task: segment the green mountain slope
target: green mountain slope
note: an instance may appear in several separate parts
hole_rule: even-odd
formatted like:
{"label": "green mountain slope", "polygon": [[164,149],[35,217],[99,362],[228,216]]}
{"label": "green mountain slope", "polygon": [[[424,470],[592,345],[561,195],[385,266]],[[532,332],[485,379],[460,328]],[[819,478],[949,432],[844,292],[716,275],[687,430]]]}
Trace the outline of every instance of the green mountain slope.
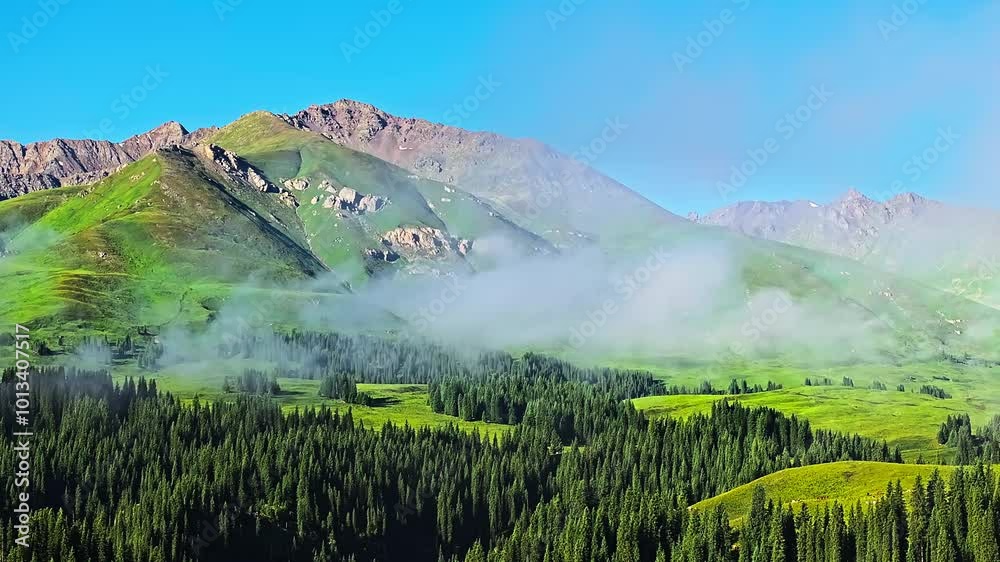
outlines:
{"label": "green mountain slope", "polygon": [[0,203],[0,224],[5,225],[4,256],[0,261],[0,317],[33,326],[42,334],[63,335],[78,329],[118,332],[137,325],[159,326],[184,318],[205,320],[211,308],[203,303],[228,292],[230,287],[254,279],[274,283],[303,280],[327,270],[323,264],[300,244],[302,227],[282,204],[228,178],[191,151],[164,148],[96,184],[35,193]]}

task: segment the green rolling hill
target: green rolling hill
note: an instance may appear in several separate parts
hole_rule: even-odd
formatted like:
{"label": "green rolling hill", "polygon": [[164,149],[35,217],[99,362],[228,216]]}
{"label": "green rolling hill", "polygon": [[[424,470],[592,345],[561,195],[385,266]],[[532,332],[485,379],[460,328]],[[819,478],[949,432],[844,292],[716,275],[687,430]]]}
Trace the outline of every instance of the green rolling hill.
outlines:
{"label": "green rolling hill", "polygon": [[276,198],[236,182],[194,152],[183,149],[162,149],[95,184],[38,192],[0,203],[0,220],[5,226],[4,257],[0,262],[0,282],[5,289],[0,300],[0,313],[5,319],[35,326],[40,337],[71,335],[75,332],[121,334],[138,325],[163,326],[176,321],[204,321],[212,307],[209,303],[256,277],[272,283],[304,281],[328,270],[303,244],[304,233],[293,212]]}
{"label": "green rolling hill", "polygon": [[837,503],[849,508],[859,502],[864,506],[870,505],[885,495],[887,485],[899,481],[905,491],[913,487],[918,477],[925,482],[936,470],[947,479],[956,468],[952,466],[921,465],[868,462],[839,462],[788,469],[768,475],[754,481],[693,505],[691,509],[708,510],[723,507],[734,521],[739,522],[749,511],[754,490],[759,486],[776,502],[797,509],[807,506],[813,509]]}
{"label": "green rolling hill", "polygon": [[[839,386],[840,378],[835,381],[836,386],[802,386],[803,380],[783,379],[790,388],[741,396],[687,395],[645,397],[633,400],[635,407],[652,417],[671,416],[684,418],[693,414],[710,412],[712,404],[722,399],[737,400],[746,405],[770,407],[786,414],[808,419],[813,427],[848,432],[885,440],[891,447],[899,446],[906,459],[913,461],[922,456],[929,463],[941,457],[948,460],[954,452],[937,443],[937,431],[949,416],[968,413],[977,426],[987,423],[1000,406],[1000,395],[990,387],[994,369],[929,371],[913,365],[908,369],[874,369],[861,365],[840,373],[857,372],[857,384],[869,384],[865,372],[869,371],[890,387],[884,391]],[[921,384],[936,384],[953,394],[952,398],[941,400],[915,391]],[[953,380],[947,381],[934,380],[931,373],[948,372]],[[902,392],[895,390],[896,384],[909,385],[909,390]],[[798,371],[795,376],[809,376]],[[892,379],[894,373],[900,383]],[[920,379],[913,383],[910,377]]]}

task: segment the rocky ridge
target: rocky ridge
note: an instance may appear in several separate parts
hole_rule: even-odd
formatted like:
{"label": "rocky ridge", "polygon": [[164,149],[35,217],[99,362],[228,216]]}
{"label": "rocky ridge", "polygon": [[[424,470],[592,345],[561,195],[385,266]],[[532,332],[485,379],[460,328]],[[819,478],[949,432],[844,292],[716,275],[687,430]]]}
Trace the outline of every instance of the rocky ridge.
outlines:
{"label": "rocky ridge", "polygon": [[[397,117],[361,101],[341,100],[332,104],[312,106],[295,114],[277,116],[293,126],[318,133],[342,145],[376,157],[410,171],[414,176],[454,184],[496,206],[510,221],[528,230],[550,228],[549,242],[557,246],[572,246],[619,230],[624,216],[630,225],[654,226],[683,220],[588,166],[593,158],[566,155],[533,140],[509,138],[492,133],[470,131],[421,119]],[[95,181],[159,148],[177,145],[189,148],[202,141],[215,129],[203,129],[190,133],[178,123],[171,122],[117,144],[107,141],[57,139],[25,145],[10,141],[0,141],[0,200],[37,190]],[[369,212],[378,201],[362,200],[352,202],[342,198],[331,202],[349,212]],[[565,237],[561,232],[581,232],[583,237]],[[600,140],[601,132],[598,128],[594,138]]]}
{"label": "rocky ridge", "polygon": [[212,129],[203,129],[190,133],[179,123],[170,121],[148,132],[134,136],[120,143],[100,140],[79,140],[57,139],[23,145],[13,141],[0,141],[0,201],[35,191],[67,185],[87,184],[100,180],[127,165],[158,149],[176,145],[191,146],[210,133]]}

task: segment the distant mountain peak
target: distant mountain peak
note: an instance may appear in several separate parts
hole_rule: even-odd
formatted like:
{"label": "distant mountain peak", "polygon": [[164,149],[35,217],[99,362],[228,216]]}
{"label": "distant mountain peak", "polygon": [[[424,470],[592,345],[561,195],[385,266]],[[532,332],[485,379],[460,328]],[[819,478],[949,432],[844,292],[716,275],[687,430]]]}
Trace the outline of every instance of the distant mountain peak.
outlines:
{"label": "distant mountain peak", "polygon": [[917,205],[929,203],[931,201],[913,192],[905,192],[907,193],[902,193],[895,196],[887,202],[888,205],[893,206],[902,204],[907,205]]}
{"label": "distant mountain peak", "polygon": [[840,202],[859,201],[871,201],[868,197],[853,187],[851,187],[837,200]]}

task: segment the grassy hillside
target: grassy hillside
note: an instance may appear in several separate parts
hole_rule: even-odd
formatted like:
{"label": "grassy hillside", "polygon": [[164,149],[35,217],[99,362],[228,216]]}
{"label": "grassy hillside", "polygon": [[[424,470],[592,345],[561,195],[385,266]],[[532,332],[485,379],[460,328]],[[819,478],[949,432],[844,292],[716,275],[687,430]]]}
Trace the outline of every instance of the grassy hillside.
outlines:
{"label": "grassy hillside", "polygon": [[213,307],[207,303],[226,295],[232,287],[256,279],[263,283],[299,282],[327,269],[295,240],[301,237],[301,229],[275,201],[268,201],[210,170],[193,153],[182,150],[161,150],[90,186],[61,188],[0,202],[0,223],[10,225],[5,232],[5,256],[0,261],[0,318],[32,326],[38,336],[54,340],[61,336],[72,336],[76,331],[120,334],[138,326],[157,326],[204,320]]}
{"label": "grassy hillside", "polygon": [[925,482],[936,471],[949,478],[955,467],[951,466],[920,465],[867,462],[839,462],[784,470],[764,477],[694,505],[693,509],[706,510],[722,506],[733,520],[738,522],[749,511],[754,490],[759,486],[763,487],[768,495],[778,503],[798,509],[807,506],[811,509],[838,502],[848,508],[860,501],[864,505],[870,504],[883,496],[889,483],[900,481],[905,491],[912,488],[918,476]]}

